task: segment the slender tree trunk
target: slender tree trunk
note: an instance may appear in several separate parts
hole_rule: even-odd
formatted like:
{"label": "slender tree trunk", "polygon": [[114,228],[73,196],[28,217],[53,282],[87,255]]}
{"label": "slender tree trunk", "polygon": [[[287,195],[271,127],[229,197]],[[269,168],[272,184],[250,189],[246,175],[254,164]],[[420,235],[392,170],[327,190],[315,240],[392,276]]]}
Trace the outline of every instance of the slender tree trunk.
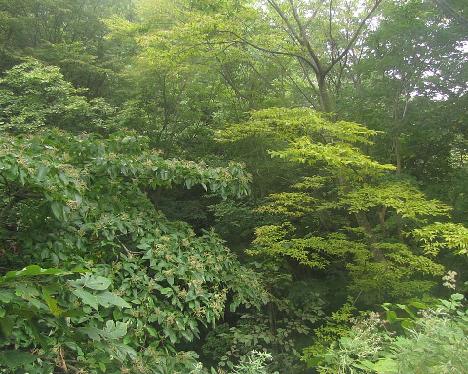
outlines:
{"label": "slender tree trunk", "polygon": [[369,235],[369,236],[372,242],[372,228],[370,223],[365,213],[363,212],[356,212],[355,215],[356,220],[359,226],[363,228],[367,235]]}
{"label": "slender tree trunk", "polygon": [[354,214],[359,226],[363,228],[369,238],[369,242],[370,250],[375,261],[384,261],[384,256],[381,250],[376,246],[377,242],[373,232],[372,231],[372,227],[365,212],[358,212]]}
{"label": "slender tree trunk", "polygon": [[378,212],[378,214],[380,225],[382,232],[383,235],[386,236],[386,228],[385,217],[387,208],[386,207],[382,207]]}
{"label": "slender tree trunk", "polygon": [[335,108],[334,107],[334,103],[329,90],[328,85],[326,81],[325,76],[317,76],[318,86],[319,90],[318,91],[320,103],[321,110],[327,113],[333,112]]}
{"label": "slender tree trunk", "polygon": [[[394,110],[393,117],[395,124],[394,147],[396,162],[396,173],[399,177],[402,172],[402,163],[401,148],[400,137],[401,131],[408,107],[409,100],[409,96],[407,94],[404,109],[400,120],[399,118],[398,111],[398,100],[395,100]],[[402,228],[402,219],[401,215],[397,213],[396,218],[397,226],[396,224],[397,231],[397,235],[399,240],[403,241]]]}
{"label": "slender tree trunk", "polygon": [[[271,331],[272,336],[275,336],[277,332],[276,329],[276,310],[275,306],[272,302],[268,302],[267,306],[269,321],[270,333]],[[274,348],[273,346],[274,353],[278,353],[279,352],[279,348],[277,344],[275,344]]]}
{"label": "slender tree trunk", "polygon": [[401,174],[402,168],[401,151],[401,148],[399,136],[399,133],[397,133],[394,137],[393,141],[394,145],[395,156],[396,160],[396,172],[397,174]]}

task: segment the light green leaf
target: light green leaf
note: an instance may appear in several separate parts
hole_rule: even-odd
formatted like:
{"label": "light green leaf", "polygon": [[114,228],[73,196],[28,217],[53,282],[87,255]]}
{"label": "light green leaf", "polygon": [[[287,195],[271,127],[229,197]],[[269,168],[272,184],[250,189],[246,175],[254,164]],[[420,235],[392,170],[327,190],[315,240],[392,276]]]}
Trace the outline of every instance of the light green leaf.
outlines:
{"label": "light green leaf", "polygon": [[110,286],[111,282],[111,280],[107,278],[100,276],[93,275],[89,276],[82,277],[83,281],[83,286],[94,290],[105,290]]}
{"label": "light green leaf", "polygon": [[110,292],[106,291],[98,294],[98,300],[99,304],[105,307],[109,307],[109,306],[113,305],[124,308],[131,308],[131,305],[126,302],[125,300],[118,296]]}
{"label": "light green leaf", "polygon": [[98,297],[81,288],[77,288],[77,289],[72,290],[72,293],[82,300],[82,302],[86,304],[91,306],[93,309],[97,310],[100,303]]}
{"label": "light green leaf", "polygon": [[77,330],[82,333],[87,335],[90,339],[97,341],[99,341],[101,338],[100,334],[100,330],[95,327],[91,326],[85,326],[87,327],[82,327]]}
{"label": "light green leaf", "polygon": [[115,340],[119,339],[123,337],[127,334],[127,324],[122,322],[115,322],[111,320],[110,320],[108,321],[107,321],[105,326],[101,332],[100,333],[103,338],[109,340]]}

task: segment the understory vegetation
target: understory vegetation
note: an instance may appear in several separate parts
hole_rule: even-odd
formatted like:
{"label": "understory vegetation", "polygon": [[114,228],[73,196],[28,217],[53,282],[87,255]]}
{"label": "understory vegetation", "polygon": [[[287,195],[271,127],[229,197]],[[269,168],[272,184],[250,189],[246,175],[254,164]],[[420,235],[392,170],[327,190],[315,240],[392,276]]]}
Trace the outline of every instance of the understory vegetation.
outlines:
{"label": "understory vegetation", "polygon": [[63,373],[260,374],[444,374],[468,374],[468,312],[466,303],[468,252],[468,153],[467,98],[468,2],[455,0],[0,0],[0,373],[39,374]]}

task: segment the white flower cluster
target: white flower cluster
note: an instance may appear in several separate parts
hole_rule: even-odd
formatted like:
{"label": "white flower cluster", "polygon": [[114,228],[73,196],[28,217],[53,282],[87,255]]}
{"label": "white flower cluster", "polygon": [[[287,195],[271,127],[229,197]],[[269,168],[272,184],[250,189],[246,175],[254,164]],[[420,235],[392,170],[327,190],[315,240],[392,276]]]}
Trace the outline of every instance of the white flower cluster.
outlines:
{"label": "white flower cluster", "polygon": [[442,277],[443,282],[444,280],[443,286],[444,286],[451,289],[455,289],[456,287],[456,280],[457,272],[453,271],[448,271],[447,274]]}

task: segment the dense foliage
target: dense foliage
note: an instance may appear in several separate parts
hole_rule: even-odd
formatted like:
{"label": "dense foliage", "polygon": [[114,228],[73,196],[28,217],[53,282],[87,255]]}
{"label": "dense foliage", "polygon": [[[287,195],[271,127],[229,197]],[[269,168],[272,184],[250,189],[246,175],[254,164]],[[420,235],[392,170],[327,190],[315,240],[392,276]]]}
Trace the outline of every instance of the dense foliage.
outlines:
{"label": "dense foliage", "polygon": [[467,154],[467,6],[465,1],[393,0],[105,0],[0,0],[0,373],[189,373],[193,374],[412,373],[463,373],[468,372],[466,282],[468,245]]}

